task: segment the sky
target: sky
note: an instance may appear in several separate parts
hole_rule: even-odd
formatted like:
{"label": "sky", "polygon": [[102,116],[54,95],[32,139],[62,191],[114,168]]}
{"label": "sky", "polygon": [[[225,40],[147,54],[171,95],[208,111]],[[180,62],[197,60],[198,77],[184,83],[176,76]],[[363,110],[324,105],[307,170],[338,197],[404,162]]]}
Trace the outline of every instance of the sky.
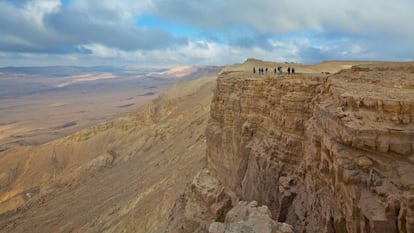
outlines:
{"label": "sky", "polygon": [[240,63],[249,58],[285,62],[297,62],[311,64],[327,60],[383,60],[410,61],[414,60],[414,0],[260,0],[64,0],[0,0],[0,66],[43,66],[56,65],[157,67],[183,65],[220,65]]}

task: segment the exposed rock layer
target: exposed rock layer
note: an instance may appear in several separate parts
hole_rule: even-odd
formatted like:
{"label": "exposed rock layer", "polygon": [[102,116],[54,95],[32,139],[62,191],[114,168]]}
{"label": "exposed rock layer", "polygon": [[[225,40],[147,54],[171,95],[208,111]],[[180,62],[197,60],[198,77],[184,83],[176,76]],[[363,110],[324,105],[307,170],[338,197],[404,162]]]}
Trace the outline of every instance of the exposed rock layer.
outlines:
{"label": "exposed rock layer", "polygon": [[216,93],[211,106],[211,117],[207,130],[207,146],[208,168],[221,182],[239,198],[247,201],[256,200],[261,205],[267,205],[276,220],[294,225],[295,232],[346,232],[350,233],[365,232],[396,232],[405,233],[414,232],[414,159],[414,65],[410,63],[387,63],[389,64],[362,65],[328,76],[323,74],[286,76],[256,75],[230,68],[222,72],[218,79]]}
{"label": "exposed rock layer", "polygon": [[283,223],[279,223],[273,220],[267,206],[257,206],[257,201],[253,201],[249,203],[245,202],[240,202],[233,208],[228,212],[226,216],[225,223],[217,222],[210,224],[209,229],[209,233],[238,233],[242,232],[257,233],[293,233],[293,229],[290,225]]}
{"label": "exposed rock layer", "polygon": [[231,196],[226,192],[224,187],[215,177],[211,176],[210,171],[204,169],[196,175],[191,184],[180,198],[176,202],[169,219],[169,223],[166,232],[171,233],[293,233],[292,227],[287,224],[274,221],[267,206],[259,206],[256,201],[248,203],[243,201],[239,202],[232,208],[232,203]]}
{"label": "exposed rock layer", "polygon": [[196,175],[191,184],[186,191],[176,202],[169,219],[169,223],[166,232],[175,233],[191,232],[195,233],[200,232],[198,233],[206,232],[210,223],[219,220],[224,221],[225,215],[231,207],[231,198],[224,190],[224,188],[216,178],[210,175],[208,170],[204,169]]}

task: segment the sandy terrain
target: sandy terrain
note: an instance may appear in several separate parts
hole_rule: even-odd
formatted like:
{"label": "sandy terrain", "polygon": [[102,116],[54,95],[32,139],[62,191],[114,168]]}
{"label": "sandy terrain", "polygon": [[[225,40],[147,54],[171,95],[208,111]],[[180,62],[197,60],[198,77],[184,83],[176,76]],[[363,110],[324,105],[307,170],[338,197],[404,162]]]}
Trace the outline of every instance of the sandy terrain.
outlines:
{"label": "sandy terrain", "polygon": [[55,86],[59,88],[75,84],[76,83],[84,82],[88,82],[107,79],[120,78],[110,73],[104,73],[102,74],[96,74],[98,75],[92,74],[87,74],[74,76],[68,77],[69,81],[65,81],[56,85]]}
{"label": "sandy terrain", "polygon": [[[198,71],[193,69],[180,67],[169,70],[163,71],[163,78],[155,77],[150,74],[155,72],[144,71],[132,72],[116,71],[119,73],[98,72],[86,73],[52,69],[53,67],[39,74],[18,73],[14,71],[10,73],[0,73],[0,152],[14,145],[37,145],[72,133],[84,128],[134,110],[158,96],[160,92],[181,79],[177,76],[191,78],[202,76],[194,72]],[[59,71],[65,75],[60,76]]]}
{"label": "sandy terrain", "polygon": [[287,72],[288,67],[294,67],[296,73],[306,74],[325,73],[334,73],[342,69],[350,69],[353,65],[366,64],[376,63],[378,62],[366,61],[325,61],[317,64],[311,65],[292,63],[273,62],[267,61],[263,61],[255,59],[249,59],[242,65],[235,65],[226,67],[223,71],[229,70],[234,71],[252,72],[254,66],[257,70],[259,67],[264,68],[268,68],[268,74],[273,74],[274,68],[281,67],[284,73],[288,73]]}
{"label": "sandy terrain", "polygon": [[[144,89],[139,89],[132,85],[136,80],[129,80],[118,87],[113,84],[123,79],[112,78],[100,80],[80,82],[65,87],[69,91],[54,95],[52,90],[47,96],[34,94],[1,100],[1,126],[3,130],[2,142],[23,144],[23,146],[14,146],[0,153],[0,232],[159,232],[166,223],[171,209],[186,185],[205,163],[205,131],[209,117],[211,100],[214,92],[216,74],[210,74],[204,78],[177,85],[139,110],[121,115],[122,110],[128,111],[143,103],[141,97],[154,98],[152,84],[139,85]],[[349,62],[328,62],[313,66],[295,64],[297,72],[306,73],[333,72],[354,64]],[[240,66],[224,69],[236,73],[240,71],[249,71],[245,75],[250,75],[253,66],[273,67],[279,64],[286,70],[287,64],[251,60]],[[93,126],[75,133],[69,133],[89,124]],[[118,113],[120,116],[112,120],[103,120],[115,117]],[[39,145],[27,146],[24,144],[36,144],[46,142]],[[158,85],[156,91],[166,86]],[[26,117],[29,108],[31,117]],[[59,139],[49,141],[54,137]]]}
{"label": "sandy terrain", "polygon": [[185,76],[189,75],[194,72],[197,71],[197,67],[193,66],[176,66],[178,67],[174,67],[166,71],[160,72],[156,72],[149,74],[156,77],[169,78],[173,77],[177,78],[181,78]]}
{"label": "sandy terrain", "polygon": [[153,102],[136,112],[99,124],[66,137],[33,147],[14,147],[0,154],[0,232],[148,232],[166,224],[167,218],[174,201],[194,175],[204,164],[205,138],[204,133],[208,118],[209,106],[215,85],[215,75],[175,86]]}
{"label": "sandy terrain", "polygon": [[9,99],[4,99],[0,100],[1,111],[0,126],[0,145],[4,145],[12,143],[25,144],[39,144],[67,134],[108,119],[123,113],[136,109],[157,96],[159,92],[163,87],[147,89],[141,88],[103,93],[54,93]]}

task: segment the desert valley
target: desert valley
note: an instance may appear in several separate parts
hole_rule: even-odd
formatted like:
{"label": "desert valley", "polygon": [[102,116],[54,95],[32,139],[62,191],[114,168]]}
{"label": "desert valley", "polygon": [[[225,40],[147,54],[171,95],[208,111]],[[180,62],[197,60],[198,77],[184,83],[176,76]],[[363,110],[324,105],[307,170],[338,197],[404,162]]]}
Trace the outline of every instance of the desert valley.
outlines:
{"label": "desert valley", "polygon": [[414,33],[409,23],[414,21],[414,2],[410,0],[391,1],[353,0],[334,1],[278,0],[239,1],[149,0],[0,0],[0,233],[414,233]]}
{"label": "desert valley", "polygon": [[[53,124],[38,120],[41,130],[21,132],[23,144],[12,140],[17,133],[15,128],[2,124],[3,150],[0,155],[0,232],[270,232],[400,232],[408,233],[413,231],[413,176],[414,128],[414,63],[398,63],[343,61],[329,61],[314,65],[295,64],[296,75],[270,73],[261,75],[252,72],[253,67],[282,67],[284,71],[293,64],[277,63],[250,59],[240,65],[187,69],[189,73],[181,76],[181,82],[167,88],[174,81],[161,79],[140,89],[130,86],[125,90],[108,93],[104,84],[95,91],[90,91],[103,80],[97,78],[86,86],[84,105],[76,105],[80,93],[72,93],[66,89],[59,93],[49,92],[5,99],[0,106],[11,113],[10,118],[2,113],[2,121],[14,122],[34,128],[39,108],[43,113],[37,117],[50,119]],[[78,111],[93,108],[87,105],[88,100],[102,110],[77,116]],[[174,75],[177,70],[157,72],[159,76]],[[29,98],[29,108],[18,107]],[[144,81],[126,78],[125,82]],[[64,99],[70,103],[58,107]],[[70,79],[70,86],[80,78]],[[68,127],[55,127],[66,123]],[[76,127],[68,124],[76,121]]]}

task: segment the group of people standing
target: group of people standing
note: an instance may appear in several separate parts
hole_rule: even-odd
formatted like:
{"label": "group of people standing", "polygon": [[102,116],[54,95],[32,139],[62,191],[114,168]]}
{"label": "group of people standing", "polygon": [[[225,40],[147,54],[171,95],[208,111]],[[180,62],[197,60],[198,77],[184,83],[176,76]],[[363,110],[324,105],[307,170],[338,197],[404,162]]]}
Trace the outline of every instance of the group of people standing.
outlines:
{"label": "group of people standing", "polygon": [[[259,75],[266,74],[268,73],[268,68],[263,68],[259,67],[258,70]],[[282,74],[283,72],[282,67],[280,66],[276,68],[274,68],[274,74]],[[288,75],[293,74],[295,74],[295,68],[293,67],[288,67],[287,70]],[[253,67],[253,73],[256,73],[256,69],[257,68]]]}
{"label": "group of people standing", "polygon": [[[265,68],[258,68],[258,73],[261,74],[265,74],[266,73],[267,75],[268,71],[268,68],[267,67]],[[257,68],[253,67],[253,73],[256,73],[256,69]]]}

